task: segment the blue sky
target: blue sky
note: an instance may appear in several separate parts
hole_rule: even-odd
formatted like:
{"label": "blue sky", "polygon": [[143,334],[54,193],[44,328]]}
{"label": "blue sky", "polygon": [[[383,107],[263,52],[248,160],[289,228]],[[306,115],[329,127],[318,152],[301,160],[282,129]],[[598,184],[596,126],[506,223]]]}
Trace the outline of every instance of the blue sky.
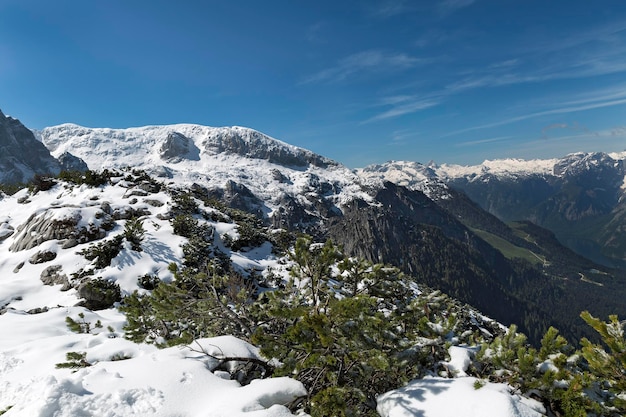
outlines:
{"label": "blue sky", "polygon": [[78,0],[0,0],[0,108],[33,129],[68,122],[93,127],[128,127],[152,124],[195,123],[213,126],[236,125],[252,127],[278,139],[316,151],[354,168],[393,159],[426,162],[474,164],[486,159],[555,157],[576,151],[621,151],[626,149],[626,2],[622,0],[498,0],[360,1],[248,0],[244,1]]}

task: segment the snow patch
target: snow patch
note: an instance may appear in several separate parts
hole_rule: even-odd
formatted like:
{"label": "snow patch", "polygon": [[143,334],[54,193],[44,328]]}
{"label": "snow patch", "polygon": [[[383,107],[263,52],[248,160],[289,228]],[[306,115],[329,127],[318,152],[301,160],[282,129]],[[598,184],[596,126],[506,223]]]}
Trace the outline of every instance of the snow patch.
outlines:
{"label": "snow patch", "polygon": [[384,394],[378,397],[377,411],[383,417],[454,417],[458,416],[469,417],[539,417],[544,415],[545,410],[538,402],[531,400],[522,400],[518,395],[510,394],[508,385],[502,384],[487,383],[477,390],[474,385],[478,380],[472,377],[449,379],[430,377],[414,381],[404,387]]}

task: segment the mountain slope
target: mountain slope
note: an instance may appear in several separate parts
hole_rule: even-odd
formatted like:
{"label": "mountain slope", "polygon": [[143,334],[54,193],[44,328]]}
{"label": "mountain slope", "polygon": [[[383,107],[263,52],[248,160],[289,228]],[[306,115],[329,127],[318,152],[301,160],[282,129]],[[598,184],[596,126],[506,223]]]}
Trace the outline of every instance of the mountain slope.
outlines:
{"label": "mountain slope", "polygon": [[[291,260],[274,256],[270,243],[265,241],[235,250],[232,242],[243,238],[245,223],[232,221],[237,213],[193,199],[198,187],[167,187],[142,173],[128,171],[112,175],[100,186],[59,181],[47,190],[31,191],[26,189],[0,200],[0,224],[13,231],[0,244],[0,330],[4,336],[0,342],[0,412],[7,417],[34,415],[68,417],[79,415],[136,416],[235,416],[284,417],[292,415],[286,405],[307,394],[303,384],[288,377],[256,378],[250,384],[240,383],[237,376],[245,372],[238,364],[247,360],[265,362],[258,348],[229,335],[198,339],[189,344],[165,349],[127,340],[126,317],[116,307],[85,308],[85,297],[94,302],[93,293],[82,291],[89,283],[105,281],[119,285],[123,296],[132,292],[149,293],[146,277],[172,282],[171,262],[182,265],[189,261],[189,239],[175,234],[176,214],[185,207],[193,207],[194,217],[207,231],[205,244],[221,256],[221,262],[230,262],[236,273],[276,280],[288,276]],[[417,396],[410,390],[392,391],[378,401],[381,415],[394,415],[400,407],[397,402],[408,404],[422,415],[432,416],[455,407],[440,405],[452,396],[476,411],[468,415],[476,417],[540,417],[545,410],[540,403],[511,393],[508,385],[486,382],[483,392],[475,395],[470,389],[477,379],[465,375],[472,349],[455,347],[449,354],[450,362],[444,362],[452,378],[431,378],[413,384],[434,398],[435,407],[417,403]],[[491,337],[501,330],[499,325],[483,317],[472,309],[453,301],[456,315],[466,317],[454,330],[464,337],[475,332]],[[441,323],[429,323],[422,338],[411,343],[412,351],[428,340],[427,353],[436,347],[445,361],[448,332]],[[133,246],[126,233],[136,216],[140,216],[145,230],[138,248]],[[443,296],[434,292],[427,297],[432,312],[426,317],[434,317]],[[118,253],[111,255],[108,264],[102,259],[118,236],[123,236]],[[232,366],[221,366],[223,358],[236,358]],[[446,215],[435,211],[424,216],[435,219]],[[443,395],[438,388],[442,383],[451,391]],[[89,252],[99,249],[99,257],[90,257]],[[432,366],[440,367],[437,357],[431,359]],[[433,204],[425,196],[419,204]]]}
{"label": "mountain slope", "polygon": [[6,116],[0,111],[0,184],[21,183],[27,182],[36,174],[57,174],[60,170],[60,163],[52,157],[44,146],[35,137],[32,132],[23,125],[19,120]]}
{"label": "mountain slope", "polygon": [[505,222],[520,220],[529,220],[552,231],[563,244],[580,254],[608,267],[626,269],[626,230],[624,224],[624,216],[626,200],[626,186],[625,153],[612,154],[596,153],[575,153],[559,159],[523,161],[515,159],[488,161],[476,166],[434,165],[425,166],[418,163],[395,161],[363,168],[360,173],[369,178],[382,178],[423,191],[424,187],[432,188],[432,184],[438,184],[437,188],[448,187],[459,190],[466,194],[483,209]]}
{"label": "mountain slope", "polygon": [[86,162],[90,169],[96,170],[129,167],[144,170],[153,175],[179,183],[197,183],[223,197],[224,189],[231,198],[238,198],[241,208],[259,213],[263,217],[272,218],[276,227],[288,227],[297,224],[299,228],[315,234],[323,218],[340,212],[338,207],[356,197],[367,199],[367,194],[363,192],[357,175],[347,168],[333,161],[311,152],[274,139],[254,130],[240,127],[218,128],[187,124],[121,129],[94,129],[66,124],[41,130],[38,135],[54,156],[69,151]]}
{"label": "mountain slope", "polygon": [[[594,299],[603,300],[602,305],[589,306],[583,296],[588,289],[580,282],[580,275],[601,267],[587,262],[564,250],[546,251],[524,233],[511,228],[483,210],[445,182],[442,177],[452,184],[453,174],[469,175],[470,168],[446,166],[444,175],[441,166],[399,162],[380,165],[354,172],[335,162],[246,128],[215,128],[193,125],[154,126],[126,129],[93,129],[72,125],[62,125],[44,130],[38,134],[55,155],[70,149],[93,169],[128,167],[144,169],[173,183],[194,185],[198,197],[222,200],[231,206],[254,213],[274,227],[302,231],[320,238],[330,237],[343,244],[349,254],[361,256],[376,262],[387,262],[398,266],[421,282],[448,292],[465,302],[473,304],[505,323],[517,323],[536,343],[550,324],[556,325],[568,336],[575,339],[588,330],[578,317],[581,310],[590,308],[594,314],[623,313],[619,297],[624,291],[607,271],[591,280],[605,280],[614,292],[599,287],[590,289]],[[544,179],[553,161],[523,161],[511,160],[504,163],[492,162],[470,176],[468,183],[495,183],[492,178],[514,180],[534,175]],[[565,311],[553,322],[554,313],[535,302],[539,296]],[[396,186],[385,180],[392,180],[419,192]],[[493,304],[493,298],[506,301]]]}

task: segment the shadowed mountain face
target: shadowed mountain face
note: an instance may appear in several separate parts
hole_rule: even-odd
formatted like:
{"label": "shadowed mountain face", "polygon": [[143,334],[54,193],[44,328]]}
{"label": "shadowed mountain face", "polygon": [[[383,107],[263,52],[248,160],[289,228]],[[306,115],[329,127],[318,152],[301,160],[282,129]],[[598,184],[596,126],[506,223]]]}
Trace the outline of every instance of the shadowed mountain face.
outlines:
{"label": "shadowed mountain face", "polygon": [[22,124],[19,120],[5,116],[0,110],[0,183],[17,183],[29,181],[36,174],[57,174],[60,170],[60,165],[57,160],[53,158],[47,148],[39,141],[35,137],[33,133]]}
{"label": "shadowed mountain face", "polygon": [[503,177],[491,174],[474,177],[465,176],[449,180],[449,184],[464,192],[484,209],[505,221],[528,220],[552,231],[562,243],[577,252],[599,263],[612,267],[626,269],[626,197],[625,180],[626,172],[623,159],[614,159],[605,153],[577,153],[558,160],[554,166],[552,174],[534,174]]}
{"label": "shadowed mountain face", "polygon": [[516,323],[536,344],[549,326],[555,326],[572,341],[583,335],[592,336],[578,316],[581,311],[586,309],[601,315],[626,314],[623,304],[624,290],[624,278],[564,248],[550,232],[531,223],[518,224],[511,228],[493,216],[483,212],[463,195],[451,191],[450,198],[434,202],[421,192],[386,182],[375,194],[375,205],[356,200],[343,210],[343,215],[331,218],[328,228],[330,237],[343,246],[347,253],[373,261],[396,265],[419,282],[444,291],[506,324]]}

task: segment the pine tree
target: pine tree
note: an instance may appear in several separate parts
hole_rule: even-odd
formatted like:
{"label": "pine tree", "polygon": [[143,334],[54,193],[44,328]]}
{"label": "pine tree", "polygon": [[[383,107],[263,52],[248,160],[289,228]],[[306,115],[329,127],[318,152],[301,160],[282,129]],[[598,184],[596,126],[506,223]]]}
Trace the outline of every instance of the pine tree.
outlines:
{"label": "pine tree", "polygon": [[[278,359],[283,365],[274,374],[293,376],[305,384],[309,393],[305,409],[313,416],[336,415],[340,416],[375,415],[376,396],[396,387],[419,374],[421,353],[406,336],[404,324],[418,321],[409,317],[420,311],[408,308],[410,300],[400,303],[401,311],[390,296],[386,301],[382,296],[385,291],[392,295],[394,286],[408,285],[395,269],[378,267],[361,261],[343,259],[340,251],[330,240],[324,244],[312,244],[310,238],[300,238],[296,243],[291,258],[295,261],[291,279],[285,287],[265,294],[266,302],[262,304],[262,312],[267,318],[254,334],[252,340],[260,346],[265,356]],[[342,275],[333,275],[333,266],[340,260]],[[385,274],[394,284],[383,283]]]}
{"label": "pine tree", "polygon": [[609,410],[614,409],[615,413],[610,415],[626,415],[626,341],[624,337],[624,326],[615,315],[610,315],[607,323],[591,315],[588,311],[583,311],[581,316],[585,322],[598,332],[608,351],[602,346],[593,343],[584,337],[581,341],[582,354],[586,360],[596,382],[596,391],[604,397]]}
{"label": "pine tree", "polygon": [[124,237],[127,241],[131,243],[131,248],[134,250],[139,252],[142,251],[141,244],[144,239],[145,235],[145,230],[143,226],[143,221],[138,218],[134,217],[126,221],[124,228]]}

